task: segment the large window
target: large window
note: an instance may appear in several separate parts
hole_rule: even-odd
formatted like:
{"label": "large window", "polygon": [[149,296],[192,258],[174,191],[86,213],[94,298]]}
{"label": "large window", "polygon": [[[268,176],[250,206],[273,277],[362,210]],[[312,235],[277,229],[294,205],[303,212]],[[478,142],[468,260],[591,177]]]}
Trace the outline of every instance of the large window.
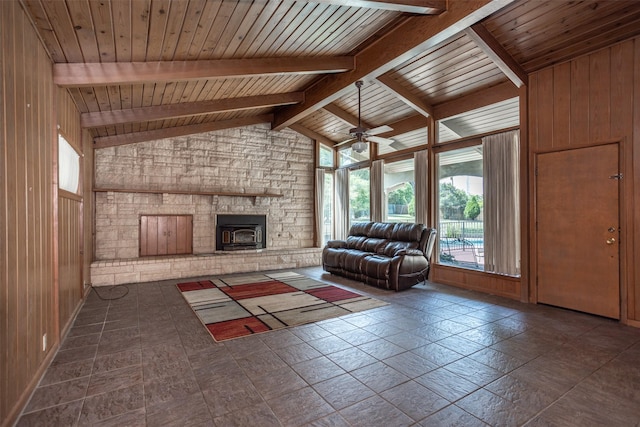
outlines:
{"label": "large window", "polygon": [[415,192],[414,159],[408,159],[391,163],[385,163],[384,168],[384,191],[385,199],[384,220],[391,222],[415,222]]}
{"label": "large window", "polygon": [[439,263],[468,268],[479,269],[489,272],[516,276],[520,274],[519,155],[518,131],[509,131],[485,137],[480,145],[442,152],[437,156],[439,185],[438,194]]}
{"label": "large window", "polygon": [[370,172],[369,168],[361,168],[363,169],[352,170],[349,174],[349,199],[350,223],[370,221]]}
{"label": "large window", "polygon": [[482,146],[479,145],[441,153],[437,155],[439,189],[438,194],[439,262],[444,264],[476,269],[484,269],[483,179],[483,169]]}

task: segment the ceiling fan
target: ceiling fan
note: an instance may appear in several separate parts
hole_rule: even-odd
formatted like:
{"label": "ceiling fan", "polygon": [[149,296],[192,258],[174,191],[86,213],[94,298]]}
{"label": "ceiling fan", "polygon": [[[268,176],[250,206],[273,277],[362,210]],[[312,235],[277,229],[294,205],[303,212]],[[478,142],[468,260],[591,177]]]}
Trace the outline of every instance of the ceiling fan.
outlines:
{"label": "ceiling fan", "polygon": [[370,129],[362,126],[361,115],[361,88],[363,84],[362,80],[354,82],[358,90],[358,126],[349,130],[350,139],[341,142],[335,145],[336,147],[351,142],[355,139],[355,141],[351,146],[352,150],[358,153],[364,152],[368,146],[367,142],[371,142],[381,144],[390,144],[394,142],[392,139],[375,136],[375,135],[391,131],[394,129],[389,126],[385,125]]}

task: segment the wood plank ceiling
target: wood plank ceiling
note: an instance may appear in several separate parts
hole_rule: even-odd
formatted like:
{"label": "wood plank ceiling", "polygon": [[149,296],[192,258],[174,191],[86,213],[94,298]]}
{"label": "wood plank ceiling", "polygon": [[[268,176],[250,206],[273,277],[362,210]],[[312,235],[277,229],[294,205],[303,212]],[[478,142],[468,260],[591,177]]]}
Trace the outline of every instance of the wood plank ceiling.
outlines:
{"label": "wood plank ceiling", "polygon": [[627,38],[640,34],[640,2],[634,0],[541,1],[537,0],[306,0],[20,0],[32,19],[54,63],[54,79],[59,85],[67,87],[98,147],[114,145],[269,121],[274,129],[289,127],[330,145],[344,140],[357,122],[358,100],[354,81],[363,79],[361,115],[364,126],[391,125],[396,130],[383,135],[397,140],[395,147],[380,147],[383,154],[426,143],[426,117],[447,118],[440,133],[445,138],[461,137],[477,125],[457,116],[461,105],[469,107],[488,99],[501,104],[475,115],[475,120],[489,119],[508,126],[514,119],[514,103],[508,101],[526,81],[528,73]]}

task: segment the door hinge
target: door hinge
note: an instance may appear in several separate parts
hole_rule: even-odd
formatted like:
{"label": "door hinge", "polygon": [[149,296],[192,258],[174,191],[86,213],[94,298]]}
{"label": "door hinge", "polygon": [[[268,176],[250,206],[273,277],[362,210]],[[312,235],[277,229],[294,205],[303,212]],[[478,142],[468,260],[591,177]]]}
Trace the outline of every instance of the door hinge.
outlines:
{"label": "door hinge", "polygon": [[609,176],[609,179],[614,179],[619,180],[623,179],[623,174],[621,173],[618,174]]}

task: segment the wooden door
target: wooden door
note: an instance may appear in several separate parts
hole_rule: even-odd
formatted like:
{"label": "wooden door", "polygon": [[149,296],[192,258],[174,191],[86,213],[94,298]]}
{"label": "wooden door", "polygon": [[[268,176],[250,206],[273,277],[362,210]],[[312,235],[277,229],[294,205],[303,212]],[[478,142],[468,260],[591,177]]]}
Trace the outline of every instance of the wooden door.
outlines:
{"label": "wooden door", "polygon": [[619,217],[619,164],[618,143],[599,146],[540,154],[536,155],[536,194],[537,284],[538,302],[618,319],[620,314]]}

